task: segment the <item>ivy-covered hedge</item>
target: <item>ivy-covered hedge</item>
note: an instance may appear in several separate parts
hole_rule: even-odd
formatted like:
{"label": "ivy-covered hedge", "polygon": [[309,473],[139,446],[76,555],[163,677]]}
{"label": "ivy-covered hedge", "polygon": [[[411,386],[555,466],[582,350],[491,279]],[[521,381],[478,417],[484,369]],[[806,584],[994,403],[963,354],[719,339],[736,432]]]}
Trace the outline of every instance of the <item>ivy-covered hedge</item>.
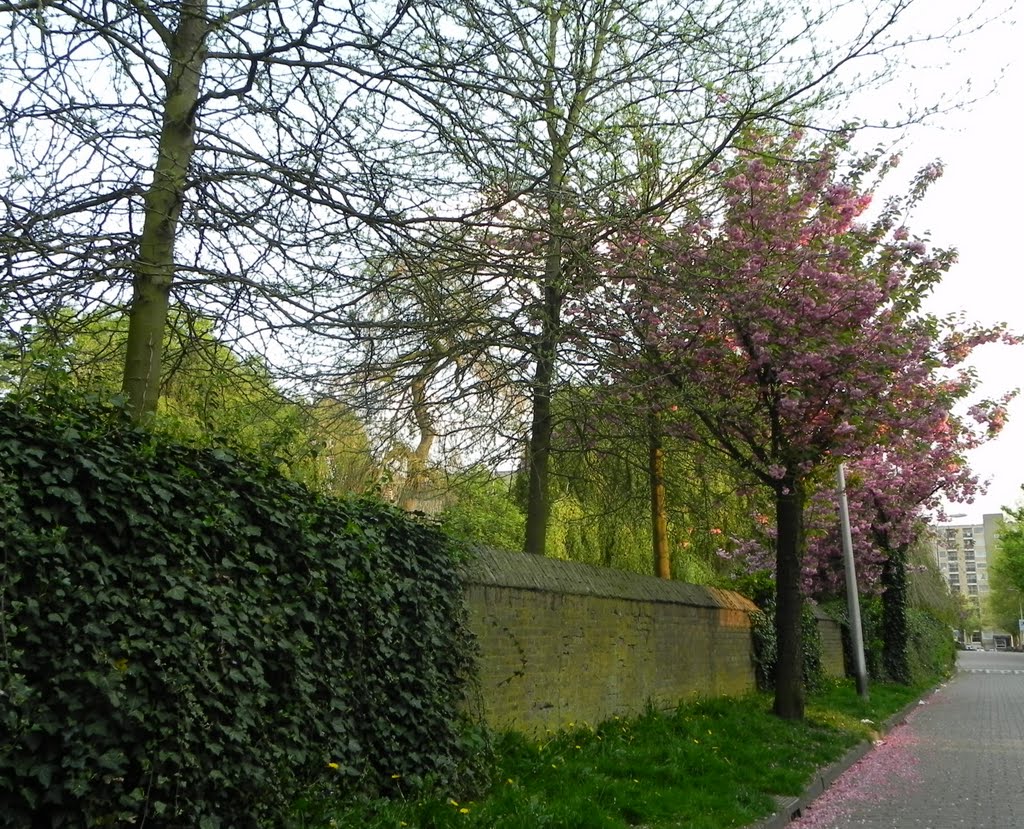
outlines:
{"label": "ivy-covered hedge", "polygon": [[[860,601],[861,626],[866,670],[869,678],[874,681],[890,681],[886,674],[883,660],[884,642],[883,611],[881,599],[877,596],[861,596]],[[845,599],[837,599],[826,605],[826,610],[842,627],[845,670],[848,676],[854,676],[856,672],[848,610]]]}
{"label": "ivy-covered hedge", "polygon": [[[886,670],[884,657],[884,612],[881,598],[877,596],[861,597],[860,607],[866,666],[869,678],[875,681],[922,683],[949,675],[954,670],[956,653],[949,626],[925,610],[914,608],[907,608],[906,662],[908,671],[906,676],[894,677]],[[831,616],[842,624],[845,663],[848,674],[854,673],[854,664],[847,609],[845,603],[837,600],[826,607]]]}
{"label": "ivy-covered hedge", "polygon": [[907,610],[908,622],[908,635],[907,651],[911,682],[918,683],[940,677],[948,676],[954,671],[956,662],[956,649],[949,625],[923,610],[911,608]]}
{"label": "ivy-covered hedge", "polygon": [[[766,691],[774,689],[778,650],[775,622],[776,605],[774,598],[766,599],[762,598],[760,610],[751,614],[753,649],[756,680],[759,688]],[[805,603],[802,609],[802,667],[804,686],[808,691],[821,688],[825,680],[825,674],[822,655],[823,645],[816,618],[811,607]]]}
{"label": "ivy-covered hedge", "polygon": [[457,574],[445,536],[380,503],[319,498],[270,469],[220,450],[196,450],[162,440],[132,425],[111,406],[0,400],[0,800],[6,824],[40,827],[139,824],[156,827],[222,827],[272,825],[298,792],[327,779],[335,786],[386,791],[421,782],[424,773],[444,780],[459,764],[457,712],[472,658]]}

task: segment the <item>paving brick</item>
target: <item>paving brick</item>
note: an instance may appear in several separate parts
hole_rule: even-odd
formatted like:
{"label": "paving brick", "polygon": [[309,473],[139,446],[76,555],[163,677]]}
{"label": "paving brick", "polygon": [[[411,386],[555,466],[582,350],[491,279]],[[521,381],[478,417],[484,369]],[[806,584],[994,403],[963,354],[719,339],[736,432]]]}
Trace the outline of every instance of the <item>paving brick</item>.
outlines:
{"label": "paving brick", "polygon": [[956,677],[932,695],[879,745],[837,779],[831,788],[804,810],[802,816],[789,825],[794,829],[853,829],[857,827],[915,829],[1017,829],[1024,826],[1024,654],[962,652]]}

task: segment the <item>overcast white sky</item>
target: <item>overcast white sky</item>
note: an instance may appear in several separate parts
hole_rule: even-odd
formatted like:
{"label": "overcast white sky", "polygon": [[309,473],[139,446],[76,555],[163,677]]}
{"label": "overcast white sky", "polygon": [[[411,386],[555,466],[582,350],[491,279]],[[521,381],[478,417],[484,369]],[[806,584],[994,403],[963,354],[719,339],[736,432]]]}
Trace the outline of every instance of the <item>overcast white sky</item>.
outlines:
{"label": "overcast white sky", "polygon": [[[1024,151],[1021,139],[1024,114],[1024,30],[1013,24],[1014,12],[968,43],[963,54],[953,57],[948,73],[931,71],[930,78],[939,87],[948,80],[969,72],[982,87],[1004,69],[997,91],[965,111],[936,118],[933,126],[912,128],[905,144],[900,174],[907,176],[931,159],[941,158],[946,164],[944,177],[935,185],[909,225],[917,233],[927,229],[936,243],[959,248],[959,261],[935,293],[929,309],[937,313],[964,311],[969,319],[987,323],[1006,321],[1014,331],[1024,334],[1024,210]],[[967,514],[955,522],[980,522],[981,514],[998,512],[1003,505],[1016,505],[1021,499],[1024,480],[1024,394],[1012,403],[1008,425],[997,439],[972,454],[972,465],[981,478],[991,480],[988,492],[972,504],[950,506],[950,512]],[[973,361],[982,382],[983,396],[997,396],[1010,389],[1024,386],[1024,347],[987,346],[977,352]],[[929,10],[964,8],[963,0],[929,0]]]}

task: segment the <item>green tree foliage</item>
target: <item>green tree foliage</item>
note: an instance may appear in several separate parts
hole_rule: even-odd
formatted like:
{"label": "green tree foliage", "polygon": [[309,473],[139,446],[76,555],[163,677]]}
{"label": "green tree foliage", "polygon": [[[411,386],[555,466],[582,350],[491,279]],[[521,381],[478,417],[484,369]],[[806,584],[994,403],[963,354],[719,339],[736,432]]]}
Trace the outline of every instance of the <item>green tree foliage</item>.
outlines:
{"label": "green tree foliage", "polygon": [[270,468],[239,460],[223,450],[189,448],[135,427],[122,409],[81,405],[67,396],[38,401],[9,396],[0,402],[0,800],[6,825],[45,827],[142,824],[158,827],[250,827],[270,825],[301,791],[313,786],[397,793],[432,776],[443,783],[459,767],[458,710],[472,661],[461,588],[450,544],[440,532],[380,503],[319,497]]}
{"label": "green tree foliage", "polygon": [[[449,219],[419,226],[422,248],[432,252],[402,274],[367,274],[364,316],[349,327],[355,340],[374,328],[406,346],[394,348],[394,367],[412,377],[433,363],[430,342],[443,339],[461,352],[458,372],[429,372],[428,385],[444,398],[476,396],[482,377],[468,365],[501,364],[502,374],[489,376],[484,386],[514,388],[527,403],[517,430],[527,475],[525,550],[547,553],[547,523],[557,497],[553,466],[561,449],[553,439],[555,398],[566,385],[582,377],[568,346],[578,333],[568,309],[573,298],[596,289],[603,279],[600,253],[609,238],[639,219],[688,223],[682,215],[705,194],[716,164],[727,158],[735,137],[748,128],[834,120],[821,111],[844,100],[849,92],[888,78],[891,68],[885,61],[862,73],[847,73],[852,64],[911,45],[900,29],[907,6],[899,0],[868,8],[720,0],[672,5],[648,0],[570,0],[560,3],[471,0],[457,4],[427,0],[416,7],[381,46],[388,67],[402,67],[408,84],[423,91],[441,158],[465,188],[461,200],[476,207],[472,234],[452,233]],[[456,315],[404,314],[379,318],[377,296],[395,289],[397,275],[418,286],[439,278],[441,290],[425,292],[455,299]],[[380,350],[373,348],[368,361],[379,371]],[[804,44],[820,41],[822,48],[807,50]],[[709,214],[719,207],[705,200]]]}
{"label": "green tree foliage", "polygon": [[[552,508],[549,555],[647,574],[657,574],[657,556],[653,556],[651,486],[648,464],[649,438],[647,419],[637,416],[637,408],[581,388],[564,389],[555,402],[557,451],[552,459]],[[668,557],[671,578],[696,583],[717,582],[722,565],[721,553],[733,547],[737,538],[749,537],[758,525],[757,517],[765,508],[735,466],[688,442],[665,436],[662,441]]]}
{"label": "green tree foliage", "polygon": [[[559,426],[557,435],[561,448],[552,463],[552,509],[548,534],[548,553],[553,557],[652,575],[650,485],[646,469],[643,424],[627,417],[611,417],[582,390],[564,390],[554,406]],[[721,581],[722,551],[735,546],[737,538],[748,537],[759,524],[756,517],[768,507],[757,502],[758,491],[743,486],[733,468],[686,442],[668,439],[665,458],[668,529],[673,578],[693,583],[715,583]],[[445,528],[464,539],[514,550],[519,548],[525,515],[525,477],[521,473],[509,481],[478,468],[465,477],[450,480],[446,497],[451,502],[442,515]]]}
{"label": "green tree foliage", "polygon": [[998,533],[996,549],[989,566],[989,576],[990,590],[988,612],[995,624],[1006,630],[1016,632],[1021,605],[1024,598],[1024,507],[1012,508],[1003,508],[1007,517]]}
{"label": "green tree foliage", "polygon": [[453,536],[468,542],[486,545],[508,550],[520,549],[525,523],[525,516],[510,493],[508,482],[494,477],[485,469],[475,470],[453,482],[448,494],[453,502],[440,515],[442,527]]}
{"label": "green tree foliage", "polygon": [[[318,489],[338,494],[368,489],[377,474],[369,442],[361,423],[346,407],[327,397],[310,406],[288,398],[276,385],[264,361],[255,356],[242,357],[214,336],[212,320],[194,317],[181,308],[173,308],[162,351],[165,361],[160,402],[152,423],[153,428],[176,439],[199,445],[226,445],[275,462],[292,477]],[[78,391],[109,399],[120,391],[129,320],[120,312],[77,316],[63,310],[58,319],[36,326],[27,326],[5,343],[0,360],[0,387],[24,393]]]}

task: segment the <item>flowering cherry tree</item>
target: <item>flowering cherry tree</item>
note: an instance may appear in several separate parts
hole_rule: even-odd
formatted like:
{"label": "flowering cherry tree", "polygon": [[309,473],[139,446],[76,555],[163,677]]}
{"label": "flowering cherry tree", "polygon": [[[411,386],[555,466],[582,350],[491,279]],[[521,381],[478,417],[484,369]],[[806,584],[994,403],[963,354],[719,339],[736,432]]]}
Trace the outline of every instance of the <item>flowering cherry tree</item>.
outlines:
{"label": "flowering cherry tree", "polygon": [[[610,251],[605,285],[576,306],[591,343],[603,346],[602,365],[618,387],[632,386],[678,416],[663,421],[664,430],[703,443],[708,450],[726,455],[770,490],[774,499],[778,653],[775,712],[792,720],[803,716],[800,621],[805,544],[805,510],[816,481],[841,458],[859,458],[888,433],[921,436],[934,413],[919,410],[920,393],[965,345],[992,332],[962,334],[919,312],[920,301],[954,261],[952,252],[933,251],[899,225],[899,203],[887,204],[873,223],[858,223],[871,201],[871,190],[860,186],[871,168],[859,164],[841,177],[838,171],[842,142],[805,151],[797,134],[784,139],[749,135],[725,179],[721,209],[694,221],[649,226],[620,234]],[[941,169],[934,167],[917,179],[910,199],[917,198]]]}
{"label": "flowering cherry tree", "polygon": [[[947,356],[946,368],[957,373],[949,379],[937,378],[918,387],[907,408],[918,414],[911,422],[891,428],[878,441],[865,447],[848,468],[847,491],[851,504],[851,535],[865,583],[882,592],[883,626],[883,665],[890,678],[905,683],[911,680],[907,646],[907,554],[924,529],[928,512],[941,514],[944,502],[969,503],[984,487],[967,463],[967,452],[998,434],[1005,420],[1006,404],[1013,395],[972,405],[963,417],[951,412],[976,386],[974,374],[956,364],[975,346],[996,338],[1013,339],[995,329],[973,328],[961,347]],[[823,489],[812,497],[812,512],[823,530],[810,540],[804,578],[816,592],[834,592],[838,544],[831,493]]]}

